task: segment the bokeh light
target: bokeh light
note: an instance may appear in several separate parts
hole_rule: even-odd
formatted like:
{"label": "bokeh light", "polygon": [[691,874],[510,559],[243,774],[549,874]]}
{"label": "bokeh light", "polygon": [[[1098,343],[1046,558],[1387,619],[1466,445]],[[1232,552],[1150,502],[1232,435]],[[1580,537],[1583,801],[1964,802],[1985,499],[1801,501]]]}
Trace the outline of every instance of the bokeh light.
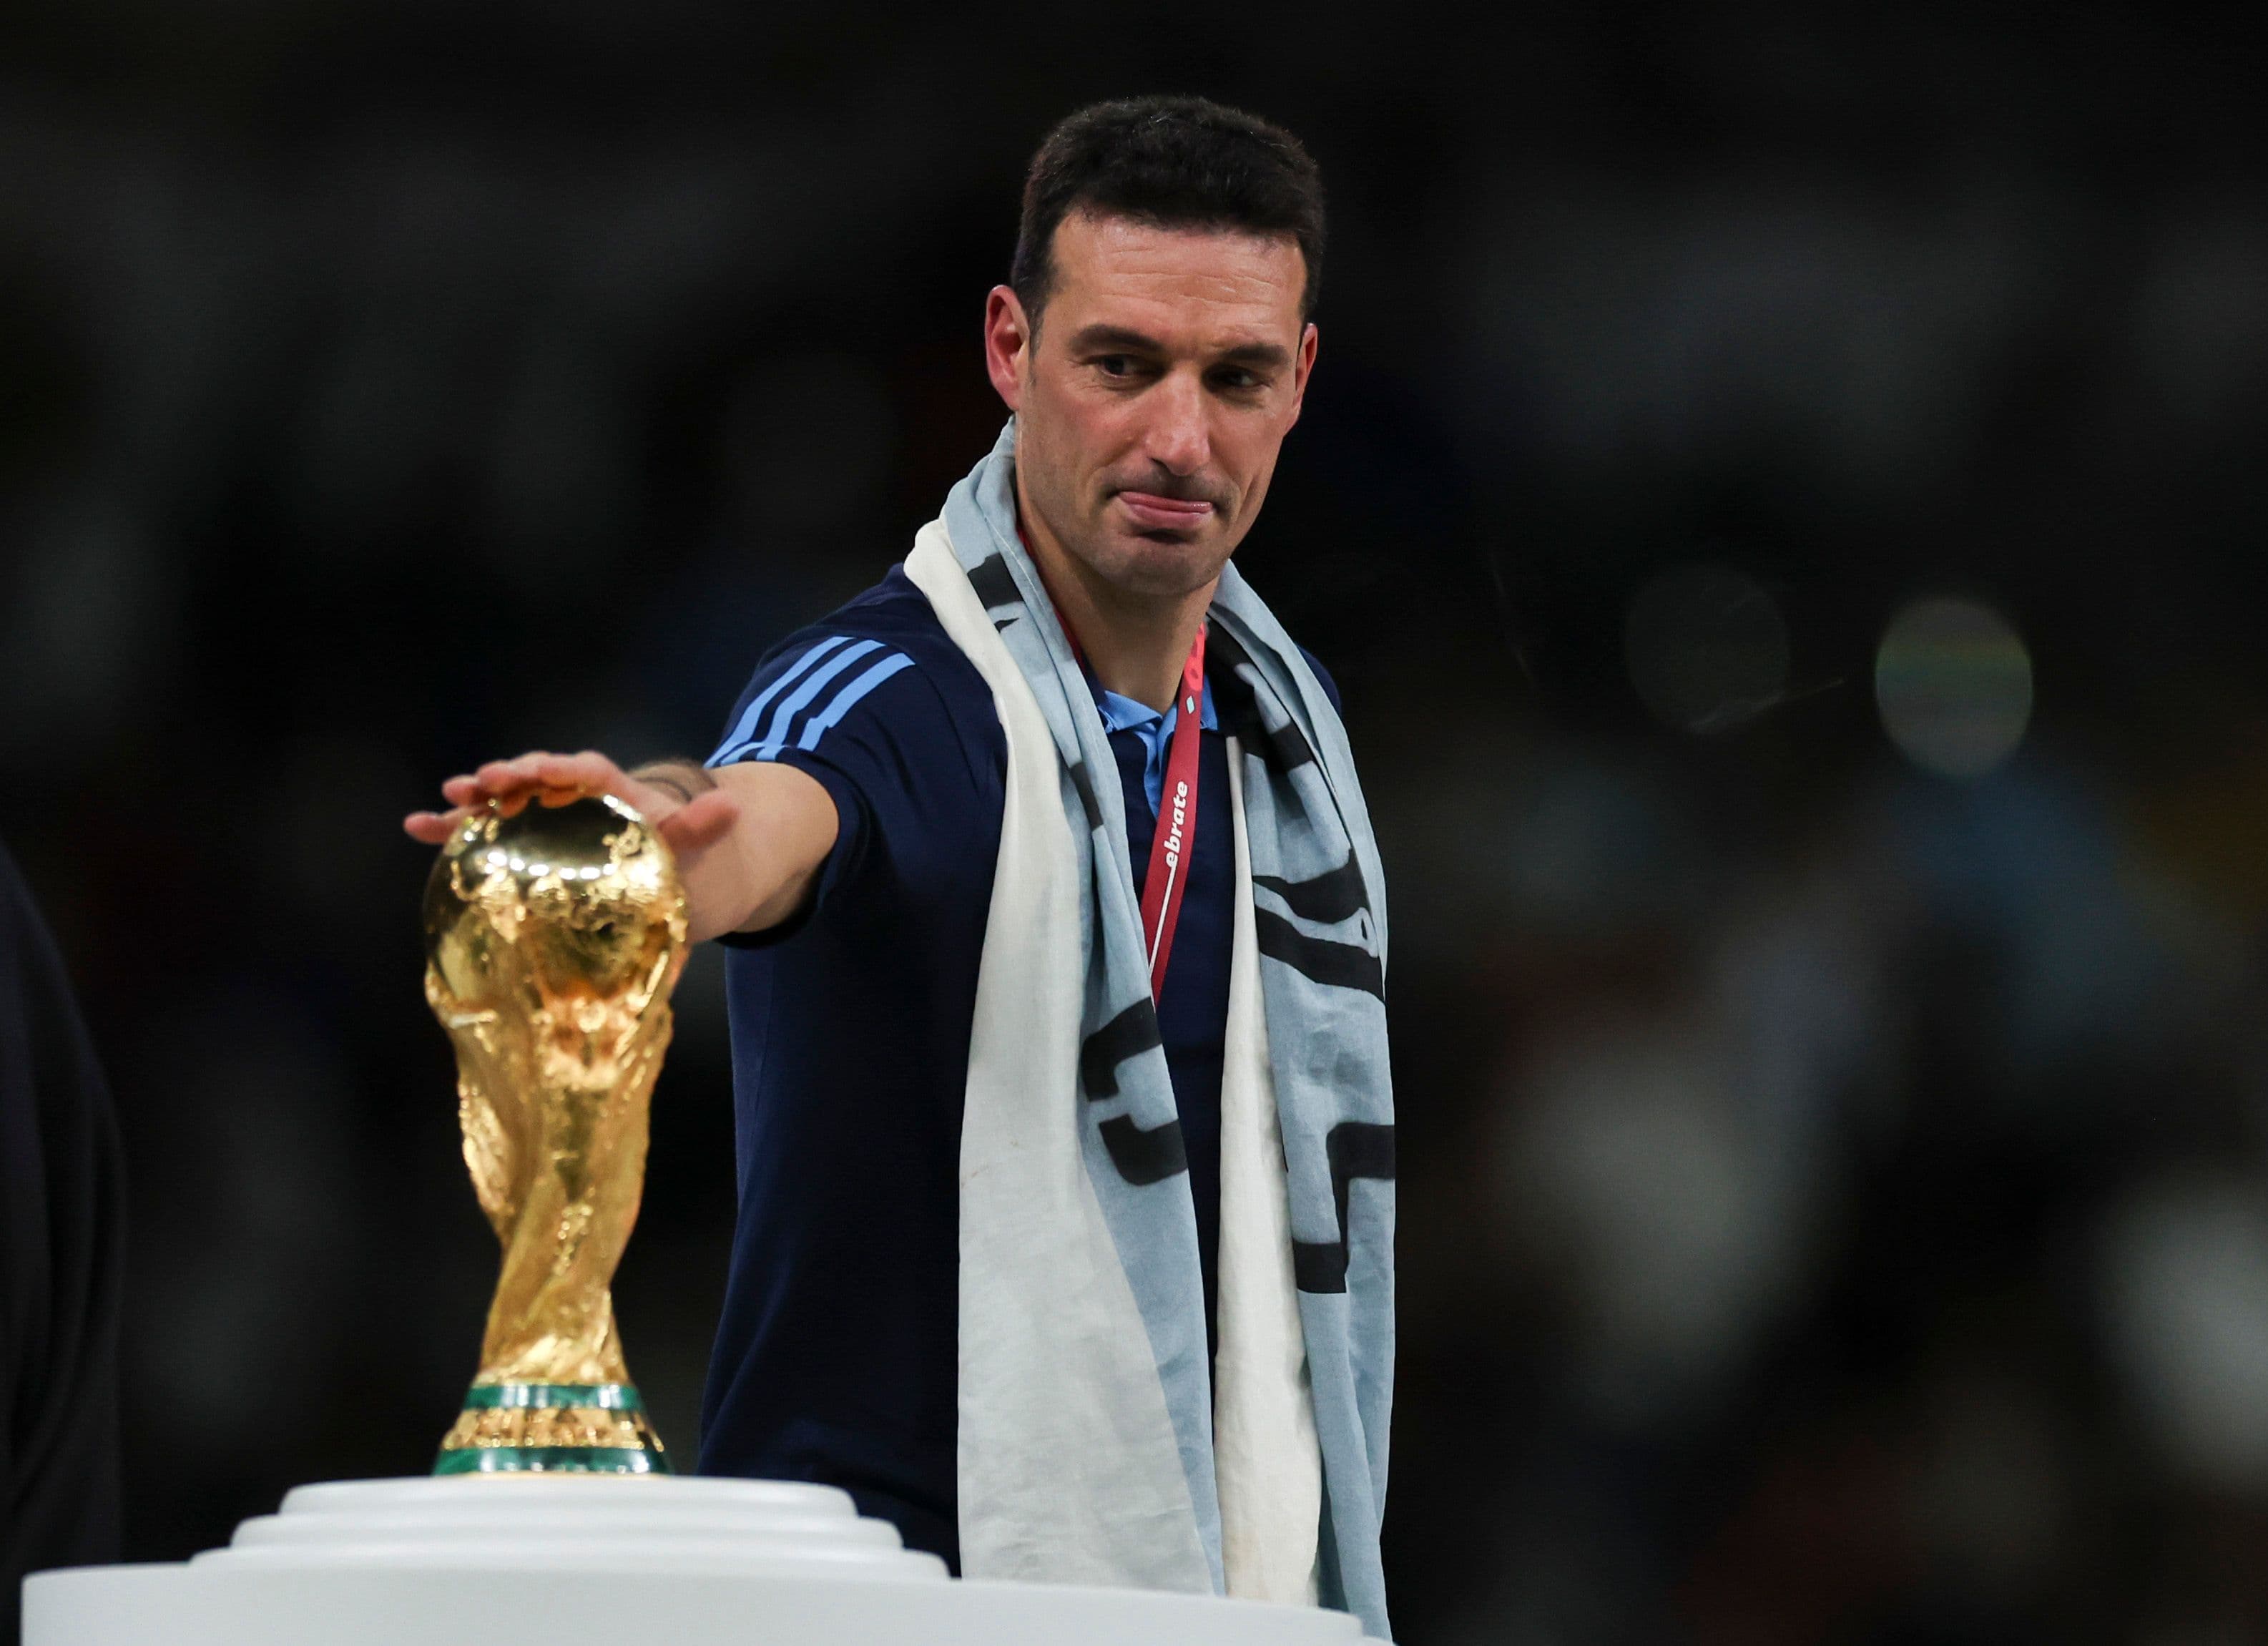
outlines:
{"label": "bokeh light", "polygon": [[1686,565],[1666,572],[1649,582],[1632,601],[1624,624],[1625,657],[1632,684],[1650,711],[1668,725],[1699,734],[1720,734],[1743,725],[1783,696],[1789,669],[1789,641],[1784,619],[1769,593],[1749,575],[1723,565]]}
{"label": "bokeh light", "polygon": [[1979,600],[1956,597],[1931,597],[1911,602],[1898,612],[1886,630],[1878,649],[1875,672],[1876,697],[1884,729],[1902,751],[1919,767],[1953,778],[1975,778],[1994,769],[2017,748],[2029,725],[2034,699],[2031,658],[2021,637],[2001,614]]}

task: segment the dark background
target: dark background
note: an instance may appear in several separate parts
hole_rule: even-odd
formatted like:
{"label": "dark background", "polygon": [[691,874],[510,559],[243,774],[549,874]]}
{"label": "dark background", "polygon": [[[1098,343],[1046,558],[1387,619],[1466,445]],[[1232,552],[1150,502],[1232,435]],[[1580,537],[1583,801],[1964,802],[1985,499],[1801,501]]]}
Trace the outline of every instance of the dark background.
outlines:
{"label": "dark background", "polygon": [[[117,1089],[133,1170],[127,1406],[130,1554],[183,1557],[304,1480],[422,1472],[472,1371],[495,1252],[457,1158],[451,1059],[420,996],[416,901],[430,859],[396,825],[450,771],[531,745],[701,754],[764,646],[881,574],[998,426],[977,353],[982,296],[1006,268],[1021,164],[1049,122],[1094,96],[1188,88],[1253,107],[1304,135],[1335,191],[1319,374],[1242,565],[1342,683],[1394,884],[1403,1337],[1388,1544],[1398,1625],[1408,1642],[2224,1642],[2268,1635],[2268,689],[2257,638],[2268,511],[2268,79],[2242,10],[1540,6],[1484,25],[1414,8],[827,5],[20,0],[0,14],[0,821],[61,936]],[[631,1363],[677,1450],[689,1451],[732,1213],[726,1053],[713,954],[692,969],[656,1119],[647,1206],[617,1288]]]}

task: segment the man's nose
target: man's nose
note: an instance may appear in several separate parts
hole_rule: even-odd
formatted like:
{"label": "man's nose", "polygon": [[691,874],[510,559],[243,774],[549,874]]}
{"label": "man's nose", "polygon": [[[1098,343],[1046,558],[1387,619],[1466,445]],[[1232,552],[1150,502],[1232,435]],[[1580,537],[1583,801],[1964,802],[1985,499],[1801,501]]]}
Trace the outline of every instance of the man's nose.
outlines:
{"label": "man's nose", "polygon": [[1205,468],[1211,455],[1204,392],[1194,373],[1170,372],[1153,391],[1145,454],[1172,474],[1181,477],[1195,474]]}

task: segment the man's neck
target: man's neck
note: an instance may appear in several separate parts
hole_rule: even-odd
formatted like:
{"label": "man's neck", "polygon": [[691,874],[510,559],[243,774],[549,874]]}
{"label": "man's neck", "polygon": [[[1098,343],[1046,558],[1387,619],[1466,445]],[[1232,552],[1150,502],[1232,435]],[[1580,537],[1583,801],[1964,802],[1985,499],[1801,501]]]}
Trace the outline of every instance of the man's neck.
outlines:
{"label": "man's neck", "polygon": [[1185,595],[1167,597],[1132,594],[1105,581],[1064,548],[1036,513],[1020,506],[1020,525],[1061,619],[1074,636],[1087,665],[1103,687],[1164,713],[1174,701],[1184,665],[1212,598],[1219,579]]}

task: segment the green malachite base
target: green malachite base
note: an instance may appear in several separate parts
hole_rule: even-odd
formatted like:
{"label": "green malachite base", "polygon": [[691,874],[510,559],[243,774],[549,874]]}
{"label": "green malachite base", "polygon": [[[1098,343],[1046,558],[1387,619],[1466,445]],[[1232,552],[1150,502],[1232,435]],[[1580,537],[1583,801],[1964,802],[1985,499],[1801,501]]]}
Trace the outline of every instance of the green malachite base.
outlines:
{"label": "green malachite base", "polygon": [[538,1473],[667,1474],[674,1472],[634,1386],[625,1384],[482,1384],[468,1390],[460,1416],[443,1442],[433,1472],[437,1475]]}
{"label": "green malachite base", "polygon": [[634,1448],[475,1446],[441,1451],[432,1473],[437,1475],[521,1473],[556,1473],[627,1474],[671,1474],[673,1471],[666,1455]]}

